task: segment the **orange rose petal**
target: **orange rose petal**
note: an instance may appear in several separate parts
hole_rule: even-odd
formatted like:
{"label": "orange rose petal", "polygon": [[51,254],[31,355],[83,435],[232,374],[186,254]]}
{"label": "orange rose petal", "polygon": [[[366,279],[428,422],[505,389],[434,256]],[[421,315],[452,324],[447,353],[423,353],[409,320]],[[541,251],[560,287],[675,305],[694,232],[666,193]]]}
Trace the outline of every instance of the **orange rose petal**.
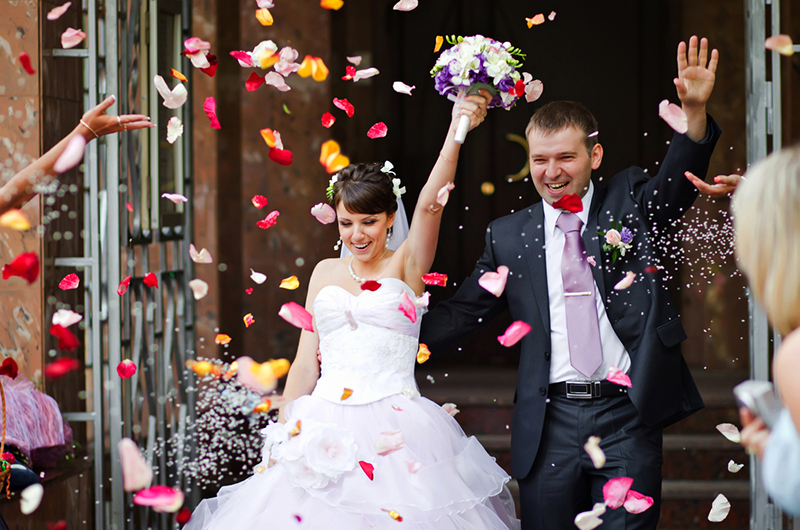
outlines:
{"label": "orange rose petal", "polygon": [[300,69],[296,73],[301,77],[306,78],[312,75],[314,57],[310,56],[311,55],[306,55],[301,63]]}
{"label": "orange rose petal", "polygon": [[275,148],[277,144],[275,135],[272,129],[266,128],[259,131],[267,145],[271,148]]}
{"label": "orange rose petal", "polygon": [[430,357],[431,353],[426,344],[420,342],[416,360],[418,364],[422,364],[427,361]]}
{"label": "orange rose petal", "polygon": [[543,14],[539,13],[533,17],[532,22],[533,25],[539,25],[544,23],[545,22],[545,18]]}
{"label": "orange rose petal", "polygon": [[290,366],[290,362],[286,359],[279,359],[275,360],[270,360],[268,361],[275,377],[278,378],[282,377],[288,373]]}
{"label": "orange rose petal", "polygon": [[290,290],[296,290],[299,286],[299,281],[296,276],[292,276],[282,280],[279,286],[280,288]]}
{"label": "orange rose petal", "polygon": [[315,68],[313,71],[312,76],[315,81],[320,82],[325,81],[329,74],[329,70],[320,57],[314,59]]}
{"label": "orange rose petal", "polygon": [[382,509],[383,511],[388,513],[390,517],[399,522],[403,521],[402,515],[401,517],[400,514],[394,510],[390,510]]}
{"label": "orange rose petal", "polygon": [[249,313],[243,317],[243,320],[246,327],[249,328],[255,321],[253,316],[252,313]]}
{"label": "orange rose petal", "polygon": [[793,42],[790,36],[783,34],[779,34],[779,35],[768,37],[765,42],[765,48],[771,50],[775,51],[785,56],[790,56],[794,54]]}
{"label": "orange rose petal", "polygon": [[320,4],[322,8],[333,10],[339,10],[344,4],[344,0],[321,0]]}
{"label": "orange rose petal", "polygon": [[347,399],[353,394],[353,390],[348,388],[345,388],[341,397],[341,399],[342,401]]}
{"label": "orange rose petal", "polygon": [[263,8],[255,10],[255,16],[256,18],[262,26],[271,26],[274,21],[273,17],[267,8]]}
{"label": "orange rose petal", "polygon": [[187,367],[191,369],[195,374],[202,377],[213,371],[214,367],[209,361],[191,361],[191,367],[190,365],[190,361],[187,361]]}
{"label": "orange rose petal", "polygon": [[223,345],[228,344],[232,341],[231,337],[225,334],[217,334],[215,338],[215,343],[219,345]]}
{"label": "orange rose petal", "polygon": [[437,35],[435,41],[434,53],[435,53],[439,52],[443,44],[444,40],[443,36]]}
{"label": "orange rose petal", "polygon": [[170,71],[172,76],[172,77],[184,82],[188,82],[188,79],[182,73],[177,70],[173,68],[172,67]]}
{"label": "orange rose petal", "polygon": [[290,432],[290,436],[293,437],[299,435],[301,431],[301,420],[298,420],[295,427]]}
{"label": "orange rose petal", "polygon": [[25,215],[19,209],[11,209],[0,216],[0,226],[20,231],[30,230],[31,226]]}

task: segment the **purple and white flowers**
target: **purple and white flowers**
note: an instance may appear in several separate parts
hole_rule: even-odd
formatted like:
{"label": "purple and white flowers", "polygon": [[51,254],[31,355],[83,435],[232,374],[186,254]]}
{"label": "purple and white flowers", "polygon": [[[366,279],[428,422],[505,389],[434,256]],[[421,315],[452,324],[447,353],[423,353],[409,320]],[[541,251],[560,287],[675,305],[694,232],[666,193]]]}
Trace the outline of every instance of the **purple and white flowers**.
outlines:
{"label": "purple and white flowers", "polygon": [[603,245],[603,250],[612,254],[612,263],[615,263],[619,256],[624,257],[627,251],[632,248],[631,242],[633,239],[633,233],[629,228],[622,226],[622,222],[612,222],[609,230],[597,233],[604,237],[605,241]]}
{"label": "purple and white flowers", "polygon": [[520,95],[515,89],[517,82],[522,80],[522,75],[516,70],[523,65],[515,56],[524,60],[525,56],[518,48],[514,48],[509,42],[502,43],[480,35],[465,37],[448,37],[447,42],[454,45],[441,53],[430,73],[435,79],[435,88],[442,95],[448,96],[456,94],[463,89],[467,89],[474,85],[489,89],[494,95],[488,108],[501,107],[507,110],[514,106]]}

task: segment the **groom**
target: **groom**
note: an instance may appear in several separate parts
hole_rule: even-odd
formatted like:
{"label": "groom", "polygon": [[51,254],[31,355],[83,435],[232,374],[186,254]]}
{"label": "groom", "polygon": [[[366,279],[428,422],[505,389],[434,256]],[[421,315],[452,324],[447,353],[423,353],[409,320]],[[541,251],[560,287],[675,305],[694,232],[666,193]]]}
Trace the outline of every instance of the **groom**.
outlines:
{"label": "groom", "polygon": [[[604,528],[655,529],[659,517],[661,493],[662,429],[700,409],[704,405],[680,351],[680,343],[687,337],[657,268],[661,249],[655,241],[691,207],[699,192],[684,175],[685,170],[704,178],[720,131],[705,109],[713,88],[718,57],[715,49],[709,59],[707,40],[691,37],[689,45],[679,43],[677,91],[688,120],[688,132],[675,135],[656,177],[634,166],[614,176],[604,189],[592,184],[591,173],[600,166],[604,150],[597,140],[597,121],[581,103],[554,101],[536,110],[526,131],[530,149],[532,180],[543,201],[491,223],[487,230],[485,252],[452,299],[441,303],[423,318],[421,339],[434,353],[446,350],[508,308],[514,321],[521,320],[532,327],[522,341],[512,429],[511,474],[519,480],[523,529],[573,529],[575,516],[603,500],[602,487],[609,479],[622,476],[634,478],[632,489],[653,498],[655,505],[637,516],[620,508],[603,514]],[[477,284],[481,275],[503,265],[510,269],[505,290],[498,298]],[[598,436],[608,461],[597,470],[583,447],[590,436]],[[632,388],[621,387],[606,379],[612,366],[631,376]],[[637,274],[628,288],[614,289],[629,271]]]}

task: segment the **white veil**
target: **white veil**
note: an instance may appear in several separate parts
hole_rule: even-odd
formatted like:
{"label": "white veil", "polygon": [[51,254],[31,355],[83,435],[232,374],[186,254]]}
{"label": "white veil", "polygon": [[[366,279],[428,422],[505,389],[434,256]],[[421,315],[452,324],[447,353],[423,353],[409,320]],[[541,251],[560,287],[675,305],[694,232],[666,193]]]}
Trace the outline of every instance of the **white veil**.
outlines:
{"label": "white veil", "polygon": [[[397,198],[397,210],[392,229],[392,235],[389,241],[389,249],[393,251],[397,250],[401,244],[405,241],[408,236],[409,230],[409,224],[406,212],[403,203],[402,198]],[[340,257],[344,257],[352,255],[350,251],[347,248],[345,244],[341,244]]]}

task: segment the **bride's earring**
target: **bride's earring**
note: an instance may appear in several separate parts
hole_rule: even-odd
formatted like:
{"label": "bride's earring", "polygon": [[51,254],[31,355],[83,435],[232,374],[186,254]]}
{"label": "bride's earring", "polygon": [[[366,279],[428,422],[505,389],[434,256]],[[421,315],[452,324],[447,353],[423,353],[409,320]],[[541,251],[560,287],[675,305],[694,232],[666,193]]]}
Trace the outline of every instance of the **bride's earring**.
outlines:
{"label": "bride's earring", "polygon": [[337,242],[334,247],[333,247],[335,251],[339,251],[340,248],[342,244],[342,241],[341,236],[340,236]]}
{"label": "bride's earring", "polygon": [[392,235],[393,229],[391,226],[388,230],[387,228],[387,235],[385,241],[385,248],[388,249],[390,240]]}

